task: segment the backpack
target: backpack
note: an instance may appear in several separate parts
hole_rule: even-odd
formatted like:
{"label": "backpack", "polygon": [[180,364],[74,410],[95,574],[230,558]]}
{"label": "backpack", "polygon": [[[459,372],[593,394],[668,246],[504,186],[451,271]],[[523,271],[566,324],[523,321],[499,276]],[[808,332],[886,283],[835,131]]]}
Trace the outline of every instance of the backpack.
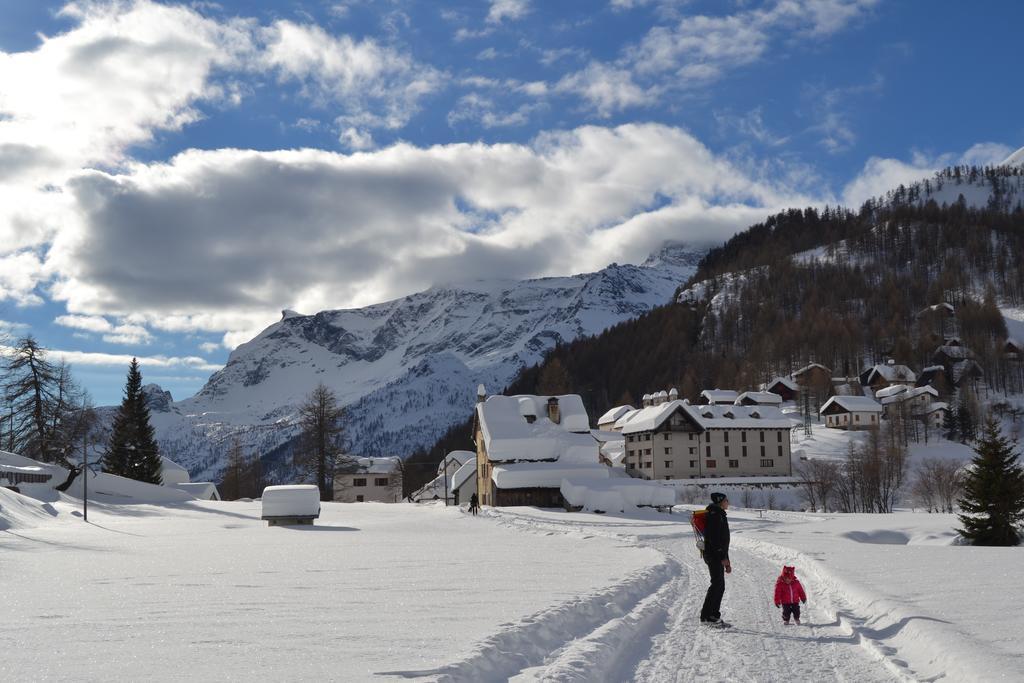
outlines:
{"label": "backpack", "polygon": [[707,509],[699,510],[693,512],[691,518],[691,526],[694,533],[696,546],[702,558],[705,550],[704,536],[707,520]]}

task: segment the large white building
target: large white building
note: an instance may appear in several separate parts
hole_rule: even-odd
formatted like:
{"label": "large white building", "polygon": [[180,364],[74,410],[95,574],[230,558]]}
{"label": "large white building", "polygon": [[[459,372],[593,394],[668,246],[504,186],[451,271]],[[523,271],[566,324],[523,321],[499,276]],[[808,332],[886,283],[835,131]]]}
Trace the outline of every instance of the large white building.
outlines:
{"label": "large white building", "polygon": [[776,407],[756,405],[690,405],[687,401],[673,400],[658,403],[623,415],[614,427],[624,434],[626,451],[625,461],[627,472],[633,476],[648,479],[673,479],[742,476],[788,476],[792,474],[790,431],[793,423]]}

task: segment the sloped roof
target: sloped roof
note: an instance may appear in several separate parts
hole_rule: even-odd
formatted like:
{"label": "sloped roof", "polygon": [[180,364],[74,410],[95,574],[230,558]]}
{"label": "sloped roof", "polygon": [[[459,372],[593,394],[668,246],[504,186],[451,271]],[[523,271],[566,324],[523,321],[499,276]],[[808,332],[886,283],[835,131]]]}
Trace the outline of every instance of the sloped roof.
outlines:
{"label": "sloped roof", "polygon": [[876,374],[887,381],[892,382],[899,381],[912,382],[916,381],[916,375],[910,368],[905,365],[897,364],[877,364],[868,372],[867,381],[870,384]]}
{"label": "sloped roof", "polygon": [[734,403],[738,397],[738,392],[734,390],[712,389],[701,391],[701,396],[711,403],[721,404],[728,403]]}
{"label": "sloped roof", "polygon": [[450,487],[453,492],[458,489],[465,483],[476,475],[477,467],[476,460],[472,460],[463,464],[452,476],[450,482]]}
{"label": "sloped roof", "polygon": [[823,370],[831,375],[831,369],[818,363],[811,363],[793,372],[791,376],[795,377],[814,368],[819,368]]}
{"label": "sloped roof", "polygon": [[563,479],[569,478],[574,480],[587,479],[608,479],[611,475],[612,469],[595,461],[593,464],[532,463],[526,462],[497,465],[492,468],[492,480],[499,489],[533,488],[560,488]]}
{"label": "sloped roof", "polygon": [[780,383],[789,389],[794,392],[799,390],[799,385],[789,378],[780,376],[773,379],[766,385],[766,389]]}
{"label": "sloped roof", "polygon": [[623,427],[623,434],[652,431],[658,428],[676,411],[681,411],[702,430],[737,428],[753,429],[790,428],[793,423],[777,408],[772,406],[717,405],[692,405],[679,400],[643,409]]}
{"label": "sloped roof", "polygon": [[373,457],[369,458],[357,458],[358,470],[355,474],[389,474],[398,468],[400,458],[396,457]]}
{"label": "sloped roof", "polygon": [[[500,462],[572,460],[576,461],[597,462],[598,443],[590,433],[589,420],[579,395],[558,396],[561,420],[559,424],[552,423],[547,412],[548,396],[508,396],[494,395],[477,404],[477,414],[489,461]],[[526,420],[528,415],[536,418],[532,423]]]}
{"label": "sloped roof", "polygon": [[871,397],[861,396],[833,396],[826,401],[819,411],[821,415],[830,405],[837,405],[844,410],[848,412],[882,412],[882,406]]}
{"label": "sloped roof", "polygon": [[777,394],[770,392],[763,392],[747,391],[739,394],[735,402],[739,404],[748,399],[754,401],[759,404],[766,405],[776,405],[782,403],[782,398]]}
{"label": "sloped roof", "polygon": [[597,423],[599,425],[615,422],[624,415],[629,412],[635,410],[632,405],[624,405],[613,407],[600,417]]}

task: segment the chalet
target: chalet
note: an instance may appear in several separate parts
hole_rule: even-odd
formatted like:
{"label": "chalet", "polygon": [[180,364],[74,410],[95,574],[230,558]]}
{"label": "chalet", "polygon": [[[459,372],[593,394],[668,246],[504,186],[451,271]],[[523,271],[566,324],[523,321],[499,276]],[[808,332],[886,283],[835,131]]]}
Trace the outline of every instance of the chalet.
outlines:
{"label": "chalet", "polygon": [[780,406],[783,400],[781,396],[773,392],[761,392],[747,391],[739,394],[734,404],[749,406],[753,405],[776,406]]}
{"label": "chalet", "polygon": [[938,397],[938,391],[930,386],[918,387],[908,387],[904,385],[892,385],[876,393],[875,397],[881,404],[883,408],[883,415],[889,417],[897,406],[901,407],[906,415],[913,416],[923,415],[931,405],[934,399]]}
{"label": "chalet", "polygon": [[879,426],[881,415],[883,411],[882,405],[872,398],[864,396],[832,396],[822,407],[819,412],[824,419],[828,427],[853,430],[860,429],[867,429]]}
{"label": "chalet", "polygon": [[792,380],[799,386],[802,391],[810,391],[825,396],[831,394],[832,384],[832,372],[829,368],[817,363],[812,363],[792,373]]}
{"label": "chalet", "polygon": [[1008,338],[1003,345],[1003,352],[1006,358],[1014,360],[1019,360],[1024,358],[1024,344],[1017,340],[1012,338]]}
{"label": "chalet", "polygon": [[352,471],[336,474],[334,480],[334,501],[347,503],[366,502],[398,503],[402,498],[402,483],[401,460],[396,457],[375,457],[373,458],[357,458]]}
{"label": "chalet", "polygon": [[917,387],[923,387],[927,386],[936,390],[938,396],[942,397],[949,396],[953,393],[954,389],[945,368],[941,365],[933,365],[923,369],[917,379],[915,385]]}
{"label": "chalet", "polygon": [[897,364],[890,358],[886,363],[873,366],[861,374],[861,384],[875,392],[895,384],[914,386],[917,378],[915,373],[905,365]]}
{"label": "chalet", "polygon": [[784,402],[795,401],[799,392],[799,385],[791,379],[784,377],[776,377],[765,386],[765,391],[778,395]]}
{"label": "chalet", "polygon": [[560,490],[564,479],[610,478],[612,469],[599,463],[599,441],[592,435],[587,414],[579,395],[545,396],[522,395],[514,396],[485,396],[479,391],[474,418],[474,435],[477,447],[477,491],[482,505],[501,506],[531,505],[543,507],[561,507],[564,503]]}
{"label": "chalet", "polygon": [[930,426],[936,429],[941,429],[944,425],[949,408],[948,403],[942,402],[933,402],[919,415],[922,419],[927,421]]}
{"label": "chalet", "polygon": [[734,404],[737,400],[739,395],[737,391],[731,390],[711,389],[702,391],[698,402],[702,405],[729,405]]}
{"label": "chalet", "polygon": [[774,406],[712,405],[691,405],[686,401],[675,400],[642,409],[621,426],[626,440],[626,471],[632,476],[645,479],[676,479],[739,476],[787,476],[792,474],[790,432],[793,423]]}
{"label": "chalet", "polygon": [[932,362],[946,367],[947,369],[964,360],[972,359],[976,356],[968,347],[958,344],[948,342],[938,347],[932,355]]}
{"label": "chalet", "polygon": [[612,431],[616,422],[624,415],[636,409],[630,405],[615,406],[609,410],[600,417],[597,424],[598,429]]}

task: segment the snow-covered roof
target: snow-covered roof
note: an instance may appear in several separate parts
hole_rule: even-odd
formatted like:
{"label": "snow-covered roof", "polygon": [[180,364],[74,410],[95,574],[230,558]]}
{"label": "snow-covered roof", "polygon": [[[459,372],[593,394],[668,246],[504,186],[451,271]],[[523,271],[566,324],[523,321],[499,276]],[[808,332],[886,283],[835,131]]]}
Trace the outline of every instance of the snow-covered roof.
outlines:
{"label": "snow-covered roof", "polygon": [[965,359],[973,356],[973,352],[966,346],[954,345],[944,345],[937,348],[935,352],[937,354],[941,353],[952,359]]}
{"label": "snow-covered roof", "polygon": [[262,517],[311,516],[319,516],[320,508],[320,493],[318,487],[314,485],[280,485],[265,487],[261,497]]}
{"label": "snow-covered roof", "polygon": [[608,479],[611,475],[611,468],[597,463],[596,458],[592,464],[577,463],[573,464],[531,462],[511,463],[492,467],[492,479],[496,487],[503,489],[530,488],[560,488],[563,479]]}
{"label": "snow-covered roof", "polygon": [[[624,437],[617,440],[605,442],[600,445],[600,452],[612,466],[619,466],[623,464],[626,452]],[[623,435],[619,434],[620,438]]]}
{"label": "snow-covered roof", "polygon": [[219,501],[221,498],[215,484],[211,482],[182,482],[171,485],[172,487],[190,494],[200,500],[214,500]]}
{"label": "snow-covered roof", "polygon": [[932,365],[924,368],[921,373],[923,375],[927,373],[940,372],[944,372],[945,368],[941,365]]}
{"label": "snow-covered roof", "polygon": [[475,459],[463,464],[452,476],[450,482],[450,487],[453,492],[460,488],[464,484],[476,475],[477,467],[477,463]]}
{"label": "snow-covered roof", "polygon": [[907,381],[912,382],[916,380],[916,374],[906,365],[886,363],[888,364],[878,364],[872,367],[868,374],[868,383],[870,383],[876,374],[888,382],[903,381]]}
{"label": "snow-covered roof", "polygon": [[[570,460],[576,462],[597,462],[598,443],[590,433],[589,419],[579,395],[547,396],[506,396],[494,395],[477,405],[477,412],[488,458],[495,462]],[[555,424],[548,417],[548,402],[552,397],[558,400],[561,423]],[[528,422],[527,416],[536,418]]]}
{"label": "snow-covered roof", "polygon": [[622,434],[629,434],[656,430],[676,411],[681,411],[702,430],[739,428],[744,429],[753,429],[790,428],[792,424],[777,407],[756,405],[751,406],[735,405],[691,405],[679,400],[642,409],[637,415],[623,426]]}
{"label": "snow-covered roof", "polygon": [[770,392],[763,392],[747,391],[739,394],[735,402],[739,404],[747,400],[763,405],[776,405],[781,404],[782,398],[777,394]]}
{"label": "snow-covered roof", "polygon": [[52,483],[63,483],[67,478],[68,474],[68,470],[58,465],[42,462],[6,451],[0,451],[0,464],[17,468],[21,471],[43,474],[48,473],[52,474]]}
{"label": "snow-covered roof", "polygon": [[917,315],[919,317],[926,314],[937,311],[942,311],[952,313],[956,311],[950,303],[941,303],[939,304],[931,305],[921,310]]}
{"label": "snow-covered roof", "polygon": [[602,425],[615,422],[625,414],[636,409],[630,405],[615,406],[609,410],[599,418],[597,424]]}
{"label": "snow-covered roof", "polygon": [[400,458],[396,457],[370,457],[368,458],[357,458],[358,470],[355,474],[389,474],[399,467]]}
{"label": "snow-covered roof", "polygon": [[831,375],[831,369],[818,363],[811,363],[793,372],[791,376],[795,377],[813,369],[816,368],[820,369]]}
{"label": "snow-covered roof", "polygon": [[882,412],[882,406],[871,397],[861,396],[833,396],[827,400],[818,413],[823,413],[832,405],[837,405],[844,410],[848,412]]}
{"label": "snow-covered roof", "polygon": [[711,404],[730,404],[735,402],[739,395],[737,391],[733,390],[711,389],[702,391],[700,395]]}
{"label": "snow-covered roof", "polygon": [[453,450],[447,454],[443,460],[438,464],[438,474],[442,476],[447,465],[449,472],[454,471],[469,461],[476,459],[476,453],[472,451],[462,450]]}
{"label": "snow-covered roof", "polygon": [[622,415],[614,424],[613,429],[620,432],[626,424],[627,424],[644,410],[643,408],[639,409],[634,409]]}
{"label": "snow-covered roof", "polygon": [[767,389],[777,384],[781,384],[787,388],[794,392],[799,390],[799,385],[791,379],[786,377],[776,377],[769,382],[766,386]]}
{"label": "snow-covered roof", "polygon": [[948,410],[948,403],[944,402],[933,402],[923,411],[926,413],[931,413],[940,410]]}
{"label": "snow-covered roof", "polygon": [[875,398],[880,399],[889,398],[907,391],[907,385],[891,385],[875,392]]}

